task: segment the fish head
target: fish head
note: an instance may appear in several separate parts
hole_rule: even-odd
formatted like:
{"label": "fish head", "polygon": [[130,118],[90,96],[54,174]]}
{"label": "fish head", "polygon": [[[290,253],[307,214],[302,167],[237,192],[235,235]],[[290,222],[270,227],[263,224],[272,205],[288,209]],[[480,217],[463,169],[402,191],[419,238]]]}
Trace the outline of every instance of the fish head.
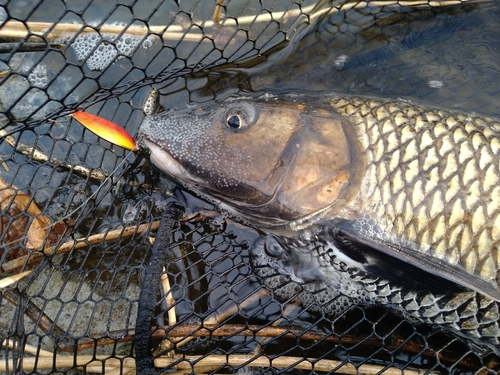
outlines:
{"label": "fish head", "polygon": [[151,161],[160,169],[173,177],[188,189],[208,200],[222,203],[221,207],[246,223],[258,225],[262,227],[284,226],[303,220],[307,220],[335,204],[344,197],[352,175],[354,162],[348,138],[340,116],[320,108],[310,109],[306,102],[296,102],[292,100],[264,99],[260,100],[235,100],[210,108],[173,112],[147,117],[141,125],[142,142],[151,150]]}

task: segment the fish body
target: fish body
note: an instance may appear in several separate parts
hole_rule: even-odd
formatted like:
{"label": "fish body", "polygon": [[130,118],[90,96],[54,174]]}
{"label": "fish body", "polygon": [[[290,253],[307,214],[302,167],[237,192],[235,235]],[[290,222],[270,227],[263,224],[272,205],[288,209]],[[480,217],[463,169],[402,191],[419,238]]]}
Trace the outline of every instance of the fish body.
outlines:
{"label": "fish body", "polygon": [[499,309],[500,231],[500,120],[424,107],[404,102],[362,97],[329,96],[320,100],[266,98],[259,100],[237,100],[193,113],[173,113],[148,117],[140,127],[144,141],[151,150],[151,161],[194,192],[216,203],[240,220],[268,231],[253,247],[253,262],[256,272],[285,299],[302,289],[296,299],[324,310],[339,312],[351,304],[385,304],[412,319],[442,326],[497,350],[500,343]]}

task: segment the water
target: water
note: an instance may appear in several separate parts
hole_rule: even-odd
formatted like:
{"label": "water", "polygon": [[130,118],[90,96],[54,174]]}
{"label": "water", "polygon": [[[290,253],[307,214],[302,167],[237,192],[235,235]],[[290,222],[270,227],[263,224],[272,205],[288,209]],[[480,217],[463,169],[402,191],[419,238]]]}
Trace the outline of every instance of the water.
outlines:
{"label": "water", "polygon": [[217,99],[248,92],[297,93],[328,93],[332,92],[375,96],[408,100],[421,104],[500,117],[500,94],[498,89],[500,65],[500,44],[498,20],[500,16],[500,11],[494,1],[475,5],[416,10],[410,7],[393,8],[392,11],[368,7],[334,10],[324,16],[311,32],[297,42],[290,52],[270,55],[264,63],[233,64],[217,68],[206,76],[208,83],[191,95],[196,101],[203,102],[215,94]]}

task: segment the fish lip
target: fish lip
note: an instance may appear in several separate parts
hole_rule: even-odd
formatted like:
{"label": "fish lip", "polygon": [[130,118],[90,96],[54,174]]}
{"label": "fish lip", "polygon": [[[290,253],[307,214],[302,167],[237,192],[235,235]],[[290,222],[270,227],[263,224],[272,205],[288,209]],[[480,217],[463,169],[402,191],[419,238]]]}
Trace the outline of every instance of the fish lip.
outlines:
{"label": "fish lip", "polygon": [[154,142],[150,140],[145,137],[144,136],[142,140],[145,145],[150,151],[150,159],[152,163],[164,172],[177,178],[182,179],[188,179],[192,181],[196,181],[189,173],[171,154],[164,150],[158,145]]}

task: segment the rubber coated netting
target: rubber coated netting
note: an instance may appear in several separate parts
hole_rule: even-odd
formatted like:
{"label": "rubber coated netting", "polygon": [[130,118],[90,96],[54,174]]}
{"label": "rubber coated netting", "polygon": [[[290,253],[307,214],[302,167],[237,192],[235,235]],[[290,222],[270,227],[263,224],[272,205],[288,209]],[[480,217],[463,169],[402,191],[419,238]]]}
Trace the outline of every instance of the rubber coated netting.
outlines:
{"label": "rubber coated netting", "polygon": [[0,0],[0,209],[0,373],[92,373],[123,374],[138,373],[300,374],[304,373],[485,374],[500,371],[500,359],[490,349],[477,346],[429,326],[415,325],[381,308],[352,308],[338,317],[275,299],[252,270],[249,250],[258,233],[217,214],[212,206],[180,191],[149,164],[146,152],[130,153],[92,134],[68,115],[79,109],[112,121],[136,136],[152,90],[159,92],[158,111],[221,100],[232,96],[268,93],[350,93],[402,99],[499,117],[500,7],[493,1],[429,1],[209,0],[11,0]]}

